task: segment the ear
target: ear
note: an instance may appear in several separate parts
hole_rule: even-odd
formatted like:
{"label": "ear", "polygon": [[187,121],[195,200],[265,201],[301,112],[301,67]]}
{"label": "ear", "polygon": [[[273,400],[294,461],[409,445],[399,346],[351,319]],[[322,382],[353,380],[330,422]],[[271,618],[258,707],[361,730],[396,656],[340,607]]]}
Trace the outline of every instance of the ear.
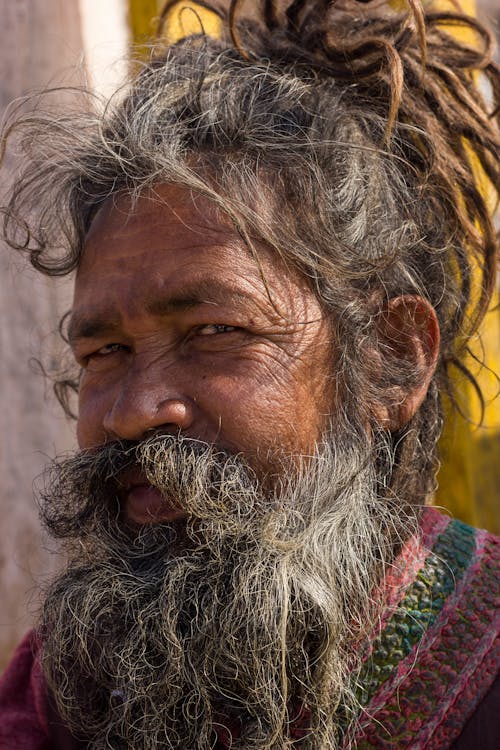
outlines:
{"label": "ear", "polygon": [[374,416],[380,427],[395,432],[409,422],[423,402],[435,371],[439,353],[440,339],[439,326],[434,308],[421,296],[406,295],[390,299],[378,322],[379,352],[385,352],[381,357],[381,378],[384,379],[384,357],[402,364],[401,372],[407,373],[405,385],[391,383],[388,371],[387,400],[375,405]]}

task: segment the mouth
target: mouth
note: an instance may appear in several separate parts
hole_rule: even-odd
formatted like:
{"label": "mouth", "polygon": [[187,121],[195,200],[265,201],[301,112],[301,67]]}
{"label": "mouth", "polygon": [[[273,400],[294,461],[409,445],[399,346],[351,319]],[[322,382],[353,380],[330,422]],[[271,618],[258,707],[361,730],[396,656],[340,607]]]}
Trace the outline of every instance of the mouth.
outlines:
{"label": "mouth", "polygon": [[124,512],[128,520],[140,525],[164,522],[172,522],[180,520],[186,517],[185,511],[169,499],[164,497],[158,489],[150,484],[142,472],[138,470],[125,473],[120,479],[120,495],[122,499]]}

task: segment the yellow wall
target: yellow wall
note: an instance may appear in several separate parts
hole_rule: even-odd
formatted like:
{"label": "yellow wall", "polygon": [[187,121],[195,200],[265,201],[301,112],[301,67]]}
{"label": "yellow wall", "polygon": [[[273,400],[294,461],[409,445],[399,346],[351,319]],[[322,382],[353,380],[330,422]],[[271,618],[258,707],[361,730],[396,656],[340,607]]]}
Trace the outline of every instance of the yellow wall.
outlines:
{"label": "yellow wall", "polygon": [[[168,41],[172,42],[190,34],[199,32],[203,29],[208,35],[215,36],[220,35],[221,21],[219,17],[191,0],[183,0],[168,13],[165,26],[165,35]],[[164,4],[164,0],[129,0],[129,14],[132,38],[136,44],[141,44],[153,37],[157,28],[158,20]]]}
{"label": "yellow wall", "polygon": [[159,7],[162,3],[157,2],[157,0],[129,0],[129,19],[131,35],[132,39],[135,44],[143,44],[152,38],[156,30],[157,20],[159,13]]}
{"label": "yellow wall", "polygon": [[[499,392],[500,358],[500,319],[498,287],[497,292],[478,334],[471,343],[472,357],[464,357],[464,363],[475,376],[485,399],[486,405],[483,422],[479,427],[481,416],[480,403],[470,382],[459,373],[455,374],[454,383],[460,405],[467,419],[445,402],[445,425],[440,445],[442,464],[438,477],[439,486],[435,502],[448,508],[457,516],[467,522],[500,533],[500,402]],[[475,39],[474,33],[462,28],[453,28],[453,33],[464,41],[474,45]],[[458,0],[461,9],[470,15],[475,15],[476,5],[475,0]],[[434,5],[443,9],[455,10],[453,0],[437,0]],[[482,177],[484,193],[491,189]],[[485,363],[482,367],[475,361],[474,357]]]}

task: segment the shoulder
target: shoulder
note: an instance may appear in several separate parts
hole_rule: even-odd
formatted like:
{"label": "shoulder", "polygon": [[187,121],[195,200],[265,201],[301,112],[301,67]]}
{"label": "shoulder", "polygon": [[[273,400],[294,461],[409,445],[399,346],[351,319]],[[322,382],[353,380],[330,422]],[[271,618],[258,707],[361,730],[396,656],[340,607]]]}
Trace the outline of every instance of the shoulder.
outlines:
{"label": "shoulder", "polygon": [[34,634],[30,631],[19,645],[0,680],[0,747],[17,747],[29,750],[49,750],[49,736],[46,715],[46,706],[45,687],[42,673],[38,660],[38,647]]}
{"label": "shoulder", "polygon": [[475,529],[457,520],[451,520],[429,508],[422,520],[422,536],[417,550],[410,560],[411,578],[390,611],[374,641],[372,651],[364,668],[369,688],[364,704],[367,716],[359,748],[411,748],[415,750],[442,750],[453,747],[470,719],[483,705],[486,712],[492,698],[487,698],[500,670],[500,620],[498,607],[500,595],[500,539],[484,531]]}
{"label": "shoulder", "polygon": [[86,750],[86,745],[77,741],[63,725],[54,707],[49,699],[39,659],[39,647],[34,631],[28,633],[18,647],[4,673],[0,678],[0,748],[16,748],[16,750]]}
{"label": "shoulder", "polygon": [[500,723],[499,719],[500,703],[500,674],[490,689],[464,727],[456,742],[452,746],[452,750],[494,750],[500,749]]}

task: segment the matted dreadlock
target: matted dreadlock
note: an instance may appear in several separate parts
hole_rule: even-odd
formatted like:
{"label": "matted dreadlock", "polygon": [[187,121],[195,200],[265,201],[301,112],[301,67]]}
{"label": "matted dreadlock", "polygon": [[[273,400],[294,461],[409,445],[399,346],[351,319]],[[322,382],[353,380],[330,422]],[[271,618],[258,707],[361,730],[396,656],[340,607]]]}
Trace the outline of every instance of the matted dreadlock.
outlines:
{"label": "matted dreadlock", "polygon": [[[124,96],[113,97],[102,113],[28,114],[5,129],[19,133],[27,160],[4,214],[4,234],[10,246],[29,254],[33,267],[48,275],[64,275],[77,268],[87,232],[98,207],[120,189],[135,194],[161,181],[182,184],[211,198],[232,220],[249,245],[256,236],[309,277],[329,316],[342,351],[334,371],[341,395],[341,420],[357,409],[365,422],[374,421],[368,405],[419,379],[419,374],[378,336],[378,322],[391,297],[416,293],[429,301],[438,314],[442,343],[438,368],[424,404],[402,433],[393,436],[398,455],[391,481],[392,490],[408,502],[421,503],[432,483],[441,422],[439,390],[448,386],[450,365],[458,365],[488,306],[495,281],[497,243],[489,201],[477,182],[480,174],[490,182],[490,194],[498,190],[500,71],[492,59],[493,37],[483,25],[459,12],[438,12],[416,0],[407,0],[408,12],[398,12],[382,1],[325,0],[249,3],[232,0],[227,14],[220,3],[202,2],[225,20],[226,37],[216,41],[201,33],[166,47],[159,42]],[[451,26],[466,28],[474,41],[465,43],[447,32]],[[368,352],[378,348],[382,364],[376,372]],[[58,383],[61,397],[74,381]],[[175,3],[167,1],[161,23]]]}

